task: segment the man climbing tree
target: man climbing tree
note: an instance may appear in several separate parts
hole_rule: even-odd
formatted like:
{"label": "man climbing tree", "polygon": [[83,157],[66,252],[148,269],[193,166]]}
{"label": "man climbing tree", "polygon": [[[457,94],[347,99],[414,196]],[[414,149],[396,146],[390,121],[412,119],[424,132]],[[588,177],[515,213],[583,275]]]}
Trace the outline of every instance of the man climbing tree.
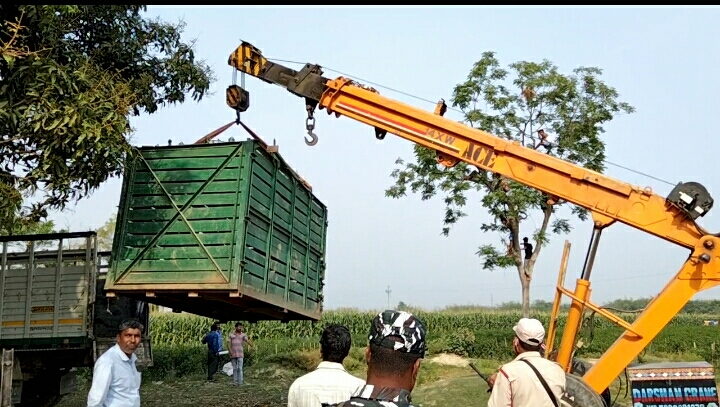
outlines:
{"label": "man climbing tree", "polygon": [[525,275],[529,282],[531,277],[529,271],[529,263],[532,258],[533,252],[533,245],[530,243],[528,238],[524,236],[522,246],[524,254],[524,263],[523,261]]}
{"label": "man climbing tree", "polygon": [[[618,93],[599,79],[602,70],[592,67],[580,67],[568,75],[561,74],[555,65],[546,60],[538,63],[521,61],[509,65],[509,69],[501,68],[494,52],[485,52],[480,60],[475,63],[466,81],[456,86],[451,99],[452,105],[460,109],[469,125],[489,132],[504,139],[518,141],[523,145],[597,171],[604,171],[604,144],[600,138],[604,124],[620,113],[632,113],[635,109],[627,103],[618,101]],[[497,232],[510,237],[509,242],[501,238],[506,248],[498,249],[492,245],[482,245],[476,253],[483,259],[483,269],[516,267],[521,282],[523,315],[529,316],[530,297],[529,292],[533,269],[543,245],[548,242],[548,231],[555,234],[568,233],[571,228],[568,219],[559,217],[558,210],[564,203],[504,177],[471,166],[463,162],[450,169],[438,165],[434,151],[415,144],[415,162],[406,163],[400,158],[396,163],[400,166],[391,173],[396,183],[386,191],[386,196],[400,198],[409,192],[420,193],[423,200],[429,199],[439,192],[443,193],[446,206],[443,233],[447,236],[452,225],[465,215],[461,210],[467,202],[468,190],[482,193],[481,203],[492,216],[492,222],[482,224],[480,229],[486,232]],[[535,243],[527,260],[520,244],[520,230],[534,210],[541,222],[532,237]],[[583,209],[573,206],[569,212],[584,221],[588,215]]]}
{"label": "man climbing tree", "polygon": [[[166,23],[142,16],[145,6],[80,6],[10,5],[0,7],[0,49],[2,53],[0,60],[0,224],[11,225],[38,222],[47,217],[48,210],[62,209],[68,202],[85,197],[110,177],[121,175],[124,157],[132,150],[127,140],[131,133],[129,117],[157,112],[159,107],[184,102],[189,95],[197,102],[203,98],[213,79],[210,67],[196,59],[191,45],[180,40],[184,25]],[[23,195],[42,193],[32,205],[23,208]]]}

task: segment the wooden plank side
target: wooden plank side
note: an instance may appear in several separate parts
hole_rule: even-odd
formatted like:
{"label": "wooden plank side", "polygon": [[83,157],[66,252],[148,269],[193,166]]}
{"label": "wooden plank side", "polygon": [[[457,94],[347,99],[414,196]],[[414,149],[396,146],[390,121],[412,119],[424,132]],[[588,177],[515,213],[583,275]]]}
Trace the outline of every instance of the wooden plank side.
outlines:
{"label": "wooden plank side", "polygon": [[[226,281],[232,273],[233,263],[234,232],[238,217],[237,204],[243,155],[238,143],[227,145],[204,145],[177,147],[147,147],[140,149],[145,161],[137,160],[133,162],[132,178],[121,199],[126,208],[121,227],[116,230],[116,237],[122,233],[123,244],[115,252],[121,254],[114,259],[106,288],[118,284],[146,284],[148,290],[167,284],[179,283],[193,285],[199,290],[204,286],[215,287],[219,284],[228,284],[229,289],[233,283]],[[189,205],[180,217],[173,203],[179,208]]]}
{"label": "wooden plank side", "polygon": [[[213,170],[221,165],[227,159],[227,155],[223,156],[207,157],[193,157],[189,160],[188,157],[165,157],[153,159],[146,159],[147,166],[154,172],[165,170],[172,170],[173,173],[179,175],[178,179],[182,179],[183,172],[190,170]],[[236,155],[224,168],[237,168],[240,164],[240,157]],[[140,167],[141,171],[146,171],[147,168]]]}
{"label": "wooden plank side", "polygon": [[209,145],[196,145],[184,147],[141,147],[139,150],[146,160],[165,160],[173,158],[192,159],[202,157],[227,157],[235,148],[235,144],[220,146],[211,144]]}
{"label": "wooden plank side", "polygon": [[[150,195],[164,195],[163,188],[172,195],[183,194],[194,194],[203,185],[203,181],[184,181],[175,183],[165,183],[162,188],[155,182],[142,183],[138,182],[134,183],[133,196]],[[212,182],[205,188],[204,192],[211,193],[235,193],[237,188],[237,180],[220,180]]]}
{"label": "wooden plank side", "polygon": [[[122,280],[131,290],[144,290],[156,285],[160,293],[163,280],[167,289],[175,290],[230,289],[235,281],[235,290],[251,290],[273,307],[307,310],[307,315],[318,315],[318,276],[317,265],[324,254],[324,217],[322,204],[314,208],[316,199],[278,154],[265,151],[258,142],[243,142],[242,152],[232,159],[231,168],[219,170],[216,178],[209,181],[204,192],[195,198],[185,213],[190,227],[179,217],[164,231],[168,223],[177,213],[171,205],[170,198],[180,206],[190,200],[237,145],[223,144],[224,152],[218,153],[213,145],[173,147],[142,148],[143,155],[171,197],[164,193],[143,163],[133,165],[132,179],[122,197],[123,220],[117,231],[122,241],[114,252],[123,254],[112,265],[122,273],[132,262],[132,267]],[[234,274],[240,277],[224,285],[219,279],[223,274],[211,274],[216,263],[228,276]],[[195,241],[201,239],[205,250]],[[150,243],[152,248],[142,253]],[[201,291],[198,301],[204,298]],[[213,261],[205,254],[206,249]]]}
{"label": "wooden plank side", "polygon": [[[253,159],[254,164],[250,186],[250,214],[252,219],[247,226],[247,234],[248,242],[254,242],[266,265],[267,280],[265,293],[280,296],[284,299],[310,309],[316,309],[317,305],[319,283],[317,279],[320,274],[317,269],[322,264],[320,258],[324,256],[325,222],[325,208],[282,162],[263,151],[256,150]],[[262,250],[262,244],[267,242],[267,238],[271,238],[269,258]],[[257,271],[258,263],[246,267]],[[310,251],[314,252],[314,259],[308,257]]]}
{"label": "wooden plank side", "polygon": [[[209,169],[205,170],[187,170],[181,171],[167,170],[154,172],[160,182],[165,183],[195,182],[208,180],[216,170],[214,169]],[[238,180],[238,175],[239,167],[231,168],[226,168],[217,173],[213,181],[229,181]],[[135,175],[134,183],[140,183],[144,184],[157,182],[151,172],[138,170]]]}
{"label": "wooden plank side", "polygon": [[[172,226],[167,229],[166,233],[206,233],[231,232],[233,227],[233,219],[190,220],[186,222],[182,219],[178,219],[172,222]],[[127,233],[135,235],[139,234],[156,235],[168,224],[168,220],[159,220],[155,221],[127,221]]]}
{"label": "wooden plank side", "polygon": [[[188,232],[186,233],[167,233],[158,240],[156,244],[159,247],[166,247],[187,246],[198,247],[196,237]],[[218,232],[216,233],[204,233],[197,236],[206,247],[210,245],[220,245],[231,244],[233,236],[228,232]],[[153,239],[154,235],[150,234],[129,234],[128,232],[125,247],[144,248]]]}

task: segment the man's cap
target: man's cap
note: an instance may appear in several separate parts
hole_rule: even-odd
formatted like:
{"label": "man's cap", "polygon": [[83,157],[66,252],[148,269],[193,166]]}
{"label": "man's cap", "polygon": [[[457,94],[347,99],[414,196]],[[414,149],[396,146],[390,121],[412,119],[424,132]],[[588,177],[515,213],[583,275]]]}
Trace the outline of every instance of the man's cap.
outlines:
{"label": "man's cap", "polygon": [[387,310],[375,316],[372,321],[369,333],[369,339],[370,343],[392,349],[396,351],[417,354],[424,357],[427,348],[426,343],[426,329],[424,323],[419,319],[408,312],[402,311]]}
{"label": "man's cap", "polygon": [[544,327],[539,320],[531,318],[521,318],[517,324],[513,328],[513,330],[520,341],[530,345],[537,346],[544,342],[545,332]]}

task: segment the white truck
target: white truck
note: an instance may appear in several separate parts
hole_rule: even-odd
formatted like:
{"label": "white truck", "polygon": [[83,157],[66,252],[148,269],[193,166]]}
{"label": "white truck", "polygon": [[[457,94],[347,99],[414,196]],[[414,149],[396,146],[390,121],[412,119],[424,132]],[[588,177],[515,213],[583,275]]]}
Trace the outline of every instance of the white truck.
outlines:
{"label": "white truck", "polygon": [[142,343],[137,352],[139,369],[152,365],[149,330],[149,311],[146,302],[119,297],[106,297],[103,289],[110,252],[98,252],[96,232],[78,232],[38,235],[0,236],[0,346],[2,350],[2,373],[0,384],[0,407],[50,407],[56,405],[64,395],[76,392],[76,368],[91,367],[100,355],[115,343],[116,329],[124,319],[137,319],[146,327]]}

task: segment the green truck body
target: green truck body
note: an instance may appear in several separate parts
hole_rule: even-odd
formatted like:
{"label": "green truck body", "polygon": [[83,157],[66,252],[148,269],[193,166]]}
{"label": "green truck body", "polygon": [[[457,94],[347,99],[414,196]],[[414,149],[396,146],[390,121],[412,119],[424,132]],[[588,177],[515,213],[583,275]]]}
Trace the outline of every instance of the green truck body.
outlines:
{"label": "green truck body", "polygon": [[126,166],[113,244],[113,255],[105,287],[107,292],[144,299],[152,303],[221,320],[318,320],[321,314],[327,222],[327,209],[313,194],[310,188],[284,161],[276,151],[255,140],[192,145],[141,147]]}

